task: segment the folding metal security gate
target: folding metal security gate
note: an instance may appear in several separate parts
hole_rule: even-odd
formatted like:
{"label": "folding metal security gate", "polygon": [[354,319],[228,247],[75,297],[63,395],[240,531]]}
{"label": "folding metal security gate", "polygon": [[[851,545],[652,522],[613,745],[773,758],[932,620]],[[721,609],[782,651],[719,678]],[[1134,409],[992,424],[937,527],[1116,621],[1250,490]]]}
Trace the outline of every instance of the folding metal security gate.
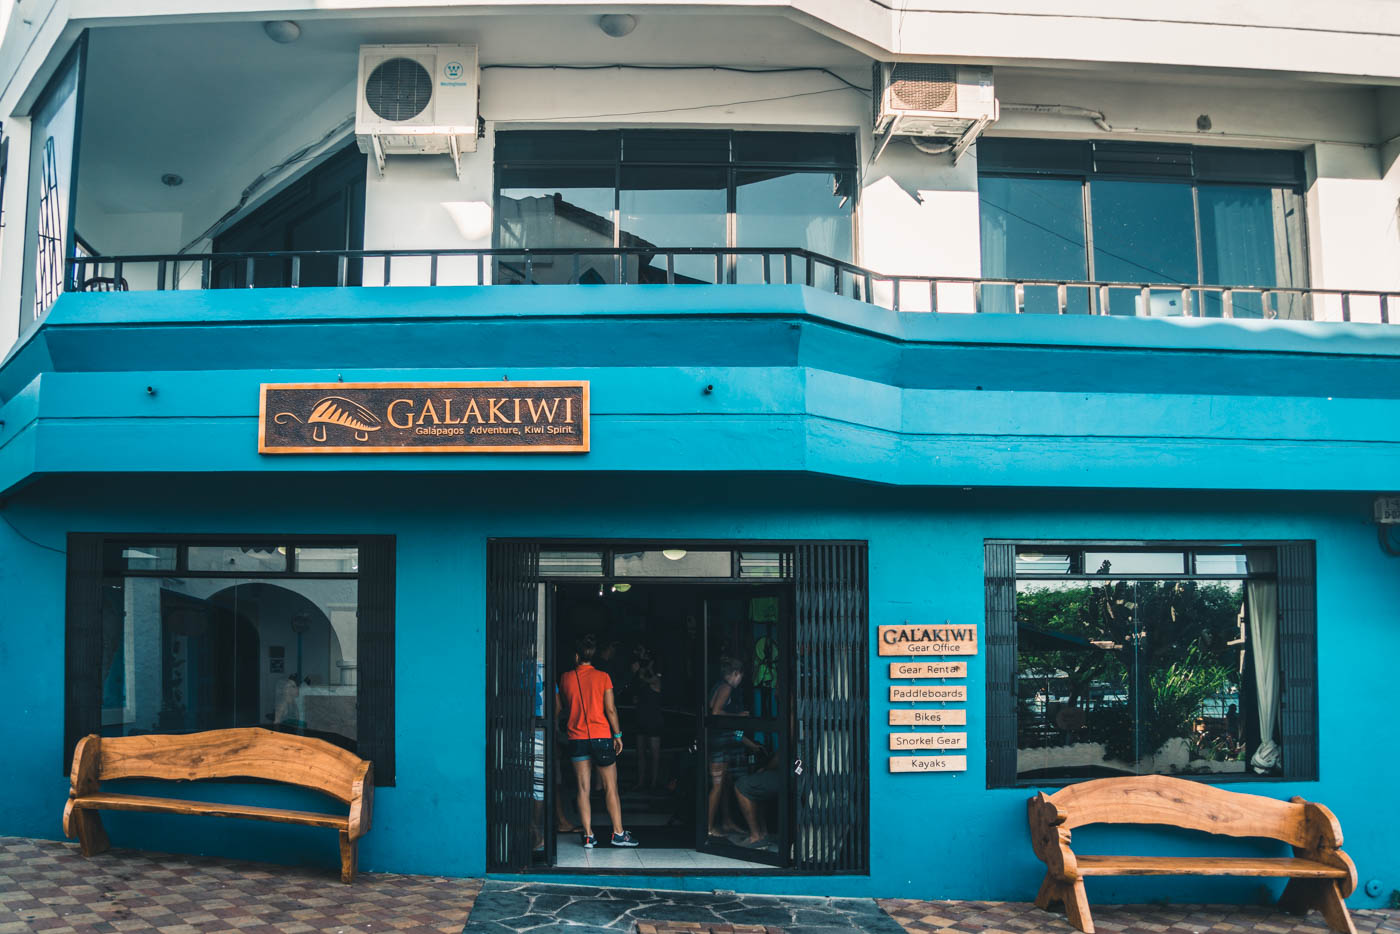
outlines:
{"label": "folding metal security gate", "polygon": [[810,543],[795,546],[796,631],[796,787],[794,868],[817,872],[868,872],[869,834],[869,659],[867,544],[863,543]]}
{"label": "folding metal security gate", "polygon": [[535,711],[539,593],[538,575],[539,549],[536,543],[490,542],[487,557],[486,660],[486,792],[487,866],[490,871],[518,871],[529,867],[531,852],[530,832],[533,804]]}

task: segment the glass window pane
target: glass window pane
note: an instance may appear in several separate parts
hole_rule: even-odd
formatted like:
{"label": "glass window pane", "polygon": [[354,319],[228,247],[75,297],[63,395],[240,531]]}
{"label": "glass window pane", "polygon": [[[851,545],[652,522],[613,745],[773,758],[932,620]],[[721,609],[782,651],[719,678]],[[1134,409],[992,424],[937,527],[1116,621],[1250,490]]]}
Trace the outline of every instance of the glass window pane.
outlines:
{"label": "glass window pane", "polygon": [[[737,173],[736,208],[737,246],[808,250],[820,255],[848,262],[852,260],[853,173],[744,171]],[[758,255],[740,258],[738,265],[738,282],[762,282],[762,261]],[[829,289],[834,285],[834,273],[830,268],[818,266],[813,281],[817,287]]]}
{"label": "glass window pane", "polygon": [[[986,278],[1085,280],[1088,276],[1084,236],[1083,183],[1077,179],[980,177],[982,272]],[[1024,311],[1028,313],[1058,313],[1058,297],[1055,288],[1029,287],[1025,290]],[[989,286],[983,289],[983,312],[1015,313],[1013,286]],[[1086,313],[1089,309],[1088,289],[1067,289],[1066,313]]]}
{"label": "glass window pane", "polygon": [[784,555],[779,552],[740,552],[740,578],[781,578],[784,574]]}
{"label": "glass window pane", "polygon": [[[1204,284],[1244,286],[1297,285],[1294,255],[1295,247],[1290,241],[1290,232],[1301,228],[1288,214],[1298,208],[1286,190],[1251,186],[1202,185],[1198,192]],[[1236,292],[1232,295],[1231,314],[1235,317],[1259,318],[1264,316],[1263,295]],[[1224,313],[1221,293],[1202,291],[1202,314],[1219,317]]]}
{"label": "glass window pane", "polygon": [[287,566],[285,546],[270,544],[239,546],[190,546],[188,550],[188,565],[190,571],[261,571],[268,572],[285,571]]}
{"label": "glass window pane", "polygon": [[173,546],[128,545],[121,548],[122,567],[133,570],[175,570],[177,549]]}
{"label": "glass window pane", "polygon": [[539,130],[535,131],[508,131],[495,134],[494,158],[501,163],[521,161],[579,162],[586,161],[616,162],[620,152],[620,135],[618,131]]}
{"label": "glass window pane", "polygon": [[539,560],[539,573],[543,576],[603,576],[603,553],[598,551],[547,551],[541,550]]}
{"label": "glass window pane", "polygon": [[1194,557],[1194,573],[1214,575],[1247,575],[1249,568],[1245,553],[1197,553]]}
{"label": "glass window pane", "polygon": [[774,163],[789,165],[827,166],[841,168],[853,167],[856,162],[855,138],[848,134],[771,132],[735,132],[733,142],[735,163]]}
{"label": "glass window pane", "polygon": [[[727,170],[719,168],[651,167],[647,168],[625,167],[622,172],[622,186],[619,196],[622,246],[639,248],[658,247],[722,247],[726,246],[727,208]],[[674,269],[676,282],[715,282],[715,255],[675,256]],[[629,257],[629,282],[666,282],[666,257],[660,256]]]}
{"label": "glass window pane", "polygon": [[337,546],[333,547],[296,547],[296,571],[301,572],[324,573],[353,573],[358,571],[358,548],[354,546]]}
{"label": "glass window pane", "polygon": [[[1097,280],[1142,283],[1193,283],[1197,282],[1196,239],[1192,192],[1190,183],[1145,182],[1094,179],[1090,184],[1093,237],[1094,276]],[[1110,297],[1108,313],[1120,315],[1179,314],[1180,292],[1175,290],[1152,294],[1147,303],[1136,289],[1114,289]],[[1174,296],[1178,306],[1174,312],[1169,303]]]}
{"label": "glass window pane", "polygon": [[1084,556],[1084,572],[1091,574],[1110,574],[1117,575],[1134,574],[1185,574],[1185,557],[1183,552],[1085,551]]}
{"label": "glass window pane", "polygon": [[619,576],[728,578],[732,576],[732,553],[728,551],[694,551],[678,548],[668,548],[663,550],[634,552],[619,552],[614,557],[614,573]]}
{"label": "glass window pane", "polygon": [[1064,551],[1043,551],[1033,548],[1016,550],[1016,574],[1068,574],[1071,567],[1071,555]]}
{"label": "glass window pane", "polygon": [[727,131],[681,130],[630,130],[623,133],[622,160],[628,163],[704,163],[726,165],[730,158],[730,135]]}
{"label": "glass window pane", "polygon": [[21,331],[25,330],[45,313],[61,291],[64,279],[63,264],[72,245],[69,228],[72,200],[76,193],[72,189],[78,129],[80,85],[79,75],[85,55],[76,51],[62,63],[61,71],[52,78],[35,106],[31,116],[28,188],[23,204],[24,256],[21,289]]}
{"label": "glass window pane", "polygon": [[218,728],[258,726],[321,738],[353,750],[357,736],[358,671],[357,628],[358,585],[356,580],[249,580],[191,577],[113,577],[104,588],[102,682],[103,732],[110,735],[199,731]]}
{"label": "glass window pane", "polygon": [[[538,167],[525,169],[502,169],[498,174],[500,189],[497,213],[497,243],[501,249],[613,249],[614,239],[615,173],[613,168]],[[534,256],[530,261],[529,282],[565,284],[575,281],[573,256]],[[582,257],[578,275],[581,282],[613,282],[617,279],[615,258],[606,254]],[[499,283],[518,283],[528,281],[524,260],[505,256],[498,261],[496,275]]]}

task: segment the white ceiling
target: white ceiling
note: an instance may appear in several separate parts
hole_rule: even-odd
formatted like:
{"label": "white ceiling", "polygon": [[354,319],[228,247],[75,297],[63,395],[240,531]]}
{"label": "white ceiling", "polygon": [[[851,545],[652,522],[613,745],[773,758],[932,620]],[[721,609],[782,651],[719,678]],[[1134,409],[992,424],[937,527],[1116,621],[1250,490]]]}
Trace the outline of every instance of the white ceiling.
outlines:
{"label": "white ceiling", "polygon": [[[351,113],[359,44],[387,42],[477,43],[482,64],[591,64],[621,62],[639,64],[817,65],[863,72],[867,58],[790,20],[756,14],[738,30],[734,16],[642,15],[633,34],[620,40],[603,35],[594,16],[551,13],[501,16],[365,17],[302,20],[303,35],[297,42],[281,46],[267,38],[259,21],[103,28],[91,30],[79,180],[82,199],[109,213],[188,210],[208,194],[219,179],[241,185],[268,166],[252,164],[251,156],[295,128],[297,120],[337,95],[345,95],[345,114]],[[162,186],[159,176],[168,172],[179,174],[187,181],[180,189]]]}

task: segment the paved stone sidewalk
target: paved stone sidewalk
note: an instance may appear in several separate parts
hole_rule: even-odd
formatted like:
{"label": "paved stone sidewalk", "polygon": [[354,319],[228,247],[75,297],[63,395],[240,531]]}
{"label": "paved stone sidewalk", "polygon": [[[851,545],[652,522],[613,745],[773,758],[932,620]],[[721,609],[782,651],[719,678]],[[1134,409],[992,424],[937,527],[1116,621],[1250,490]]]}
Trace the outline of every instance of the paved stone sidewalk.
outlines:
{"label": "paved stone sidewalk", "polygon": [[[1331,934],[1316,913],[1300,918],[1271,908],[1227,905],[1091,905],[1095,927],[1100,934],[1264,934]],[[1064,916],[1043,911],[1028,903],[926,901],[888,899],[878,902],[910,934],[995,934],[1020,934],[1025,931],[1049,934],[1078,934],[1065,920]],[[1400,934],[1400,911],[1352,911],[1353,919],[1359,934]]]}
{"label": "paved stone sidewalk", "polygon": [[556,884],[522,883],[487,880],[478,898],[464,934],[623,934],[633,934],[640,922],[671,922],[670,928],[657,927],[657,934],[723,932],[778,930],[782,934],[904,934],[904,929],[879,909],[873,899],[737,895],[617,888],[601,888]]}
{"label": "paved stone sidewalk", "polygon": [[338,872],[115,849],[90,860],[82,858],[75,845],[60,842],[0,837],[0,934],[318,934],[323,931],[338,934],[459,934],[470,912],[480,881],[407,875],[361,874],[350,887],[339,882]]}

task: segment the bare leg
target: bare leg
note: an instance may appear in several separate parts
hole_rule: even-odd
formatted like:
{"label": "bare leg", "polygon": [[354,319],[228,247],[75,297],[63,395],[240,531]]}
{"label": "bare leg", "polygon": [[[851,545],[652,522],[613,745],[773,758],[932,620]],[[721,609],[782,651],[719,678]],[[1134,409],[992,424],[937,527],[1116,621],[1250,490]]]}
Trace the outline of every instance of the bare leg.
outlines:
{"label": "bare leg", "polygon": [[598,770],[602,779],[605,795],[606,806],[613,828],[613,833],[619,835],[625,832],[622,823],[620,800],[618,788],[617,765],[601,766]]}
{"label": "bare leg", "polygon": [[591,760],[573,761],[572,764],[577,782],[577,802],[583,833],[592,836],[591,817],[590,785],[592,768]]}
{"label": "bare leg", "polygon": [[715,822],[716,814],[724,788],[726,769],[725,762],[711,762],[710,767],[711,785],[707,801],[708,833],[716,836]]}
{"label": "bare leg", "polygon": [[749,835],[745,842],[756,843],[766,835],[763,825],[762,818],[754,802],[736,789],[736,793],[740,809],[750,830]]}

